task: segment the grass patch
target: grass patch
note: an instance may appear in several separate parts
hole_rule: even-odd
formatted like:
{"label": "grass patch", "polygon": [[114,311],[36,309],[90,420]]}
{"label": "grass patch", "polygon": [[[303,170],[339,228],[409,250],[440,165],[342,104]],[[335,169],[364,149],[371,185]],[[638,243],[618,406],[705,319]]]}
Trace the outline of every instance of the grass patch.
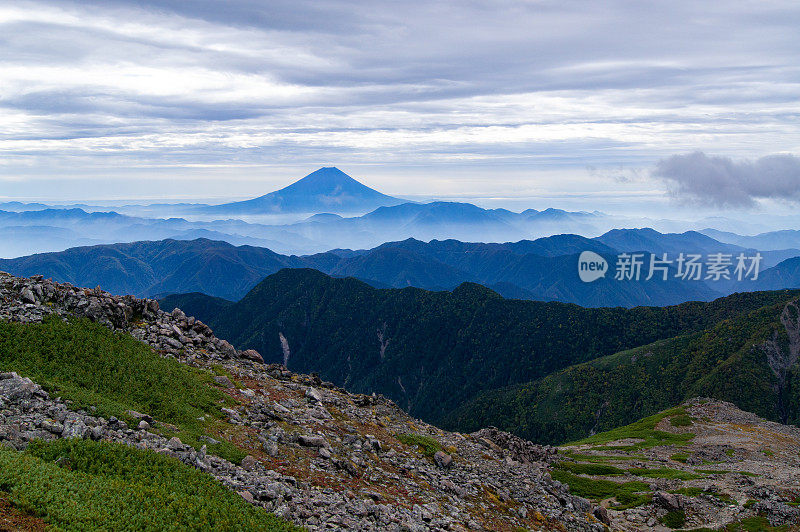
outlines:
{"label": "grass patch", "polygon": [[413,446],[417,446],[423,454],[428,457],[432,457],[437,452],[442,450],[441,443],[429,436],[413,433],[405,433],[403,434],[397,434],[396,437],[399,441],[407,445]]}
{"label": "grass patch", "polygon": [[697,487],[684,487],[676,490],[671,490],[670,493],[686,495],[686,496],[693,497],[706,496],[715,498],[729,505],[736,505],[738,502],[729,495],[725,493],[714,493],[705,491],[703,488]]}
{"label": "grass patch", "polygon": [[699,487],[685,487],[669,491],[669,493],[685,495],[691,497],[697,497],[705,494],[704,489]]}
{"label": "grass patch", "polygon": [[[71,402],[74,409],[95,407],[94,414],[107,418],[113,416],[134,423],[125,411],[133,410],[147,414],[159,421],[180,427],[178,437],[186,444],[201,447],[200,435],[213,432],[222,419],[221,405],[231,406],[234,402],[214,385],[211,374],[159,356],[148,346],[121,332],[115,332],[86,319],[72,319],[67,322],[50,315],[42,323],[26,324],[0,321],[0,371],[14,371],[35,381],[53,394]],[[237,463],[246,455],[227,441],[207,446],[210,452]]]}
{"label": "grass patch", "polygon": [[582,474],[594,476],[607,476],[622,475],[624,474],[624,470],[611,465],[595,463],[590,463],[560,462],[555,467],[561,470],[567,471],[574,474]]}
{"label": "grass patch", "polygon": [[613,508],[620,510],[646,504],[652,500],[652,494],[648,492],[650,486],[646,483],[635,481],[622,483],[606,480],[597,480],[578,476],[563,470],[555,470],[550,473],[552,478],[569,486],[572,494],[599,501],[613,496],[619,504]]}
{"label": "grass patch", "polygon": [[295,531],[301,529],[261,509],[248,504],[237,494],[225,488],[211,476],[184,465],[175,459],[152,452],[109,442],[97,442],[71,439],[47,443],[33,442],[25,453],[21,453],[8,449],[0,449],[0,489],[9,492],[9,500],[17,507],[29,513],[43,517],[58,529],[67,531],[90,530],[156,530]]}
{"label": "grass patch", "polygon": [[572,452],[574,451],[568,449],[561,451],[563,455],[574,460],[578,461],[594,463],[605,463],[615,461],[627,461],[644,457],[634,456],[597,455]]}
{"label": "grass patch", "polygon": [[684,464],[688,461],[689,455],[686,453],[676,453],[670,456],[671,460],[679,462]]}
{"label": "grass patch", "polygon": [[669,418],[669,423],[674,427],[683,427],[690,426],[694,424],[693,418],[686,414],[678,414],[680,415],[673,416]]}
{"label": "grass patch", "polygon": [[[731,473],[734,471],[726,470],[704,469],[696,469],[697,472],[700,473],[712,475],[725,474]],[[754,475],[751,472],[750,475]]]}
{"label": "grass patch", "polygon": [[663,445],[682,445],[694,438],[694,433],[673,434],[665,431],[655,430],[655,426],[665,418],[672,416],[686,415],[684,407],[676,407],[642,419],[629,425],[594,435],[579,441],[568,444],[568,446],[589,444],[600,445],[626,439],[634,439],[641,440],[641,442],[630,446],[605,447],[609,449],[632,450]]}
{"label": "grass patch", "polygon": [[762,517],[751,517],[728,525],[724,528],[715,530],[707,528],[701,528],[688,530],[687,532],[788,532],[790,529],[788,525],[775,527],[771,526],[766,518]]}
{"label": "grass patch", "polygon": [[650,478],[679,479],[677,480],[690,480],[702,478],[704,476],[693,473],[670,468],[655,468],[651,469],[643,468],[633,468],[628,470],[632,474],[638,476]]}
{"label": "grass patch", "polygon": [[660,518],[661,523],[670,528],[675,529],[681,528],[685,525],[686,519],[685,510],[674,510],[667,513],[667,514]]}

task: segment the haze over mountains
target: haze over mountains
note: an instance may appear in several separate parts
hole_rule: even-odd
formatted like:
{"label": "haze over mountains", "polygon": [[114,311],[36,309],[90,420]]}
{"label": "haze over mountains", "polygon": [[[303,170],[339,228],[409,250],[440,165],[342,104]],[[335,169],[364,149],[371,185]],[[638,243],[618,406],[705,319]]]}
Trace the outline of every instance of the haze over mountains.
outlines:
{"label": "haze over mountains", "polygon": [[652,227],[663,232],[683,232],[689,229],[702,229],[705,234],[719,241],[762,251],[800,248],[800,231],[781,231],[749,237],[718,230],[745,226],[721,219],[697,222],[634,219],[597,212],[571,212],[553,208],[515,212],[504,209],[490,209],[463,202],[443,201],[416,203],[385,195],[360,183],[335,167],[325,167],[284,188],[250,200],[213,205],[187,203],[140,205],[47,205],[41,202],[31,203],[12,202],[0,203],[0,229],[4,237],[0,242],[0,257],[11,258],[39,252],[60,251],[76,246],[149,240],[206,238],[238,245],[246,244],[265,247],[282,254],[313,254],[336,248],[362,249],[375,247],[387,242],[413,238],[424,241],[453,239],[472,242],[511,242],[567,233],[593,237],[620,227]]}

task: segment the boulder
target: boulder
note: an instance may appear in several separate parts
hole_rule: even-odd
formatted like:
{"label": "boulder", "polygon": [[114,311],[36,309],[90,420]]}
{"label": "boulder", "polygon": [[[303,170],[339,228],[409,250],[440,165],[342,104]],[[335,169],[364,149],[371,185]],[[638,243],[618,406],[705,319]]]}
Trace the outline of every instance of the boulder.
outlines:
{"label": "boulder", "polygon": [[437,451],[434,455],[434,461],[438,467],[443,468],[449,468],[452,464],[453,460],[452,456],[442,451]]}
{"label": "boulder", "polygon": [[653,503],[662,507],[668,510],[675,510],[680,509],[681,505],[679,499],[673,494],[661,491],[658,491],[653,494]]}
{"label": "boulder", "polygon": [[252,349],[248,349],[239,353],[239,357],[244,359],[251,360],[255,362],[263,363],[264,361],[262,356],[256,350]]}
{"label": "boulder", "polygon": [[310,447],[317,447],[319,448],[327,446],[327,442],[324,438],[320,436],[300,435],[298,438],[298,443],[303,446]]}

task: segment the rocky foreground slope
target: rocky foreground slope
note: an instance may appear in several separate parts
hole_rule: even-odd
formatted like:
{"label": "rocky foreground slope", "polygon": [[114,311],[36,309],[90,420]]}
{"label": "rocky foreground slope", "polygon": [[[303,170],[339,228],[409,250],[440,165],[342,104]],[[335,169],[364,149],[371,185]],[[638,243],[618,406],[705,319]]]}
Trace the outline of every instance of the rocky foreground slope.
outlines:
{"label": "rocky foreground slope", "polygon": [[769,530],[786,530],[800,522],[800,429],[765,421],[730,404],[711,400],[694,400],[676,409],[559,449],[540,446],[490,427],[471,434],[446,432],[412,418],[383,396],[351,394],[314,376],[294,374],[281,365],[264,365],[255,351],[238,351],[199,321],[178,310],[165,314],[155,301],[113,296],[98,289],[83,289],[34,277],[27,280],[0,273],[0,319],[36,323],[49,314],[86,317],[141,340],[161,355],[213,373],[215,385],[235,402],[224,410],[226,420],[204,437],[209,446],[226,439],[247,454],[238,464],[211,454],[205,445],[195,449],[175,438],[175,428],[145,412],[128,412],[127,419],[103,418],[73,407],[24,376],[11,372],[0,373],[0,443],[22,450],[33,439],[81,438],[110,440],[167,454],[210,474],[246,500],[312,529],[397,530],[660,530],[681,528]]}
{"label": "rocky foreground slope", "polygon": [[613,530],[667,530],[674,528],[713,530],[740,530],[739,526],[747,525],[746,530],[789,530],[798,530],[800,523],[800,428],[767,421],[726,402],[708,399],[693,399],[680,406],[627,427],[616,429],[559,449],[565,460],[557,464],[555,476],[564,479],[579,475],[596,490],[593,496],[606,510]]}
{"label": "rocky foreground slope", "polygon": [[143,412],[129,412],[133,421],[95,417],[90,411],[75,411],[31,380],[12,372],[0,373],[0,442],[22,450],[30,440],[75,437],[116,441],[168,454],[212,475],[247,500],[311,529],[410,530],[603,530],[603,524],[592,514],[597,508],[587,500],[570,494],[567,487],[549,477],[549,463],[555,459],[555,451],[489,428],[469,435],[446,432],[412,418],[382,396],[354,395],[312,376],[294,374],[282,366],[261,364],[257,352],[238,352],[228,343],[215,337],[207,326],[177,310],[169,314],[161,311],[155,301],[113,296],[99,289],[83,289],[34,277],[27,280],[0,273],[0,319],[35,323],[48,314],[87,317],[116,330],[125,331],[153,347],[159,353],[196,367],[213,368],[216,382],[237,404],[225,410],[228,419],[207,440],[227,439],[248,454],[239,465],[186,445],[170,434],[172,428]]}

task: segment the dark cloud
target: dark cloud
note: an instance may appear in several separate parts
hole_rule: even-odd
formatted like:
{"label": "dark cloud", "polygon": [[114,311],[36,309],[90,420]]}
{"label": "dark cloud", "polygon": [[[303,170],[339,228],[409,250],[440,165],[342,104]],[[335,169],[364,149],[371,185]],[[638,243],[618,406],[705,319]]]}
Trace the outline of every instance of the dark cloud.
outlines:
{"label": "dark cloud", "polygon": [[658,162],[654,175],[666,182],[671,195],[680,201],[723,207],[752,207],[760,199],[800,201],[800,158],[787,154],[779,154],[762,157],[754,161],[746,160],[735,161],[731,158],[710,156],[700,151],[689,154],[672,156]]}

